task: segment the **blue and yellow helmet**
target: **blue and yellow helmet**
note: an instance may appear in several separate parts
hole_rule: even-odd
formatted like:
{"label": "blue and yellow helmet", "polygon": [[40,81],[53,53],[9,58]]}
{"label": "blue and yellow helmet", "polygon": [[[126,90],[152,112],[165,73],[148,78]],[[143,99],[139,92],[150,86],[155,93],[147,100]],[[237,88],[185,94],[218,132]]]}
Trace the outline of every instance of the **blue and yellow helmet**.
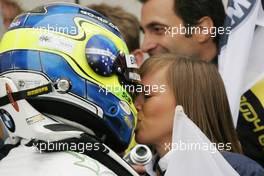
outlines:
{"label": "blue and yellow helmet", "polygon": [[19,16],[13,21],[8,30],[2,38],[0,50],[0,75],[12,78],[19,90],[28,89],[48,83],[52,83],[53,89],[51,93],[27,99],[29,103],[40,112],[63,118],[88,128],[99,138],[116,151],[122,151],[127,148],[135,129],[136,123],[136,110],[133,104],[131,96],[124,87],[129,85],[138,79],[137,74],[132,71],[136,68],[133,57],[129,55],[127,47],[119,31],[116,26],[103,16],[93,10],[72,4],[60,4],[56,3],[42,6]]}

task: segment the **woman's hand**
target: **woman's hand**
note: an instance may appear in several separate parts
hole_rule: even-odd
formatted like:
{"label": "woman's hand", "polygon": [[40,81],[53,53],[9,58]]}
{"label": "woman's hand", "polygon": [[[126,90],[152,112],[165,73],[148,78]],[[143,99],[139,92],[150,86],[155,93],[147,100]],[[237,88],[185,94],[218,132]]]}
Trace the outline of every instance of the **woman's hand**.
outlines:
{"label": "woman's hand", "polygon": [[144,166],[142,165],[131,165],[134,170],[138,173],[140,174],[144,174],[146,171]]}

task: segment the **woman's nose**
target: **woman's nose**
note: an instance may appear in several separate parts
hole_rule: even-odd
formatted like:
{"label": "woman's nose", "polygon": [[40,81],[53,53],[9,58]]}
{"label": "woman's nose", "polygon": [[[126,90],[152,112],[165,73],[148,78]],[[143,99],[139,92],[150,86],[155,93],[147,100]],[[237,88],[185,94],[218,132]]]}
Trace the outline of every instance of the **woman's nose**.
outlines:
{"label": "woman's nose", "polygon": [[135,106],[138,111],[142,110],[142,105],[144,100],[143,99],[141,95],[138,95],[135,99],[134,104]]}

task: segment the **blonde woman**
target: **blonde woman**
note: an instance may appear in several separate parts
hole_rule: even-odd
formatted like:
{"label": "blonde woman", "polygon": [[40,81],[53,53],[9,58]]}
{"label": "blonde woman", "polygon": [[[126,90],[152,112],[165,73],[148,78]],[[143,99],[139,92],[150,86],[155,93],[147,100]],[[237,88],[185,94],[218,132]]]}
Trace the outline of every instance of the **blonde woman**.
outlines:
{"label": "blonde woman", "polygon": [[135,104],[138,111],[138,126],[136,132],[136,139],[138,143],[149,144],[153,146],[156,151],[158,156],[154,170],[158,170],[161,175],[166,172],[166,168],[159,168],[160,163],[159,158],[164,158],[168,152],[166,145],[172,142],[172,135],[175,107],[179,105],[183,106],[184,110],[187,115],[200,129],[208,138],[213,144],[224,146],[221,151],[224,157],[240,175],[257,175],[264,174],[263,169],[253,161],[238,153],[242,153],[237,135],[234,128],[225,89],[221,78],[216,67],[212,64],[192,58],[189,58],[168,54],[154,56],[144,62],[140,69],[140,74],[142,78],[142,84],[148,88],[145,92],[138,95],[135,100]]}

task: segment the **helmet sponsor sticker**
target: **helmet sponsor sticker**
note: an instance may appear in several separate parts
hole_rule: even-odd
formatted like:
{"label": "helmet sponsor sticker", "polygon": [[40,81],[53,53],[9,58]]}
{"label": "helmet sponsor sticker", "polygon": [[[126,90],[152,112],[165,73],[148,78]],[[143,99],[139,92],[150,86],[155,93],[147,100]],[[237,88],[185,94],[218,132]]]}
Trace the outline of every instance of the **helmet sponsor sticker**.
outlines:
{"label": "helmet sponsor sticker", "polygon": [[12,117],[6,110],[2,109],[0,109],[0,116],[4,124],[9,131],[14,132],[15,132],[15,125],[14,121]]}
{"label": "helmet sponsor sticker", "polygon": [[131,113],[131,111],[129,105],[124,101],[120,101],[119,104],[122,110],[128,115],[132,114]]}
{"label": "helmet sponsor sticker", "polygon": [[41,114],[31,117],[27,118],[26,117],[26,121],[28,125],[32,125],[33,124],[41,121],[45,119],[45,117]]}
{"label": "helmet sponsor sticker", "polygon": [[127,69],[128,68],[138,68],[138,66],[135,58],[134,55],[126,55],[125,59],[126,58]]}
{"label": "helmet sponsor sticker", "polygon": [[107,20],[88,11],[81,9],[80,12],[82,14],[88,16],[97,20],[107,25],[108,25],[114,29],[118,31],[120,30],[114,25],[114,24]]}
{"label": "helmet sponsor sticker", "polygon": [[68,53],[69,54],[71,54],[73,51],[74,47],[74,43],[66,38],[67,37],[63,37],[55,35],[48,33],[44,34],[41,34],[39,38],[39,46],[44,47],[42,48],[52,49]]}

